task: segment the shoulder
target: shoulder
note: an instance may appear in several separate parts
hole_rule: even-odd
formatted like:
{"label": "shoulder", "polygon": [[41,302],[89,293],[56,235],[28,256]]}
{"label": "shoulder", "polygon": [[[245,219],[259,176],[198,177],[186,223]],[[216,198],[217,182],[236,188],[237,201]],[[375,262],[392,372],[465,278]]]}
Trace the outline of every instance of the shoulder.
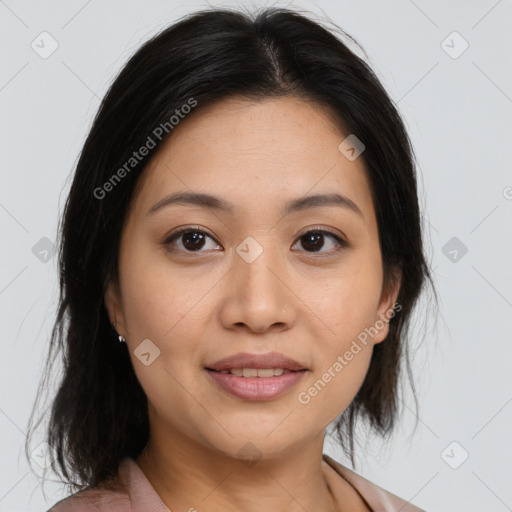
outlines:
{"label": "shoulder", "polygon": [[132,510],[131,503],[129,483],[129,479],[131,463],[129,459],[124,459],[120,464],[117,476],[105,484],[96,487],[84,489],[61,500],[52,506],[47,512],[126,512]]}
{"label": "shoulder", "polygon": [[129,496],[125,493],[101,488],[97,488],[87,489],[76,493],[61,500],[51,507],[47,512],[105,512],[109,511],[116,512],[131,510]]}
{"label": "shoulder", "polygon": [[133,458],[126,457],[119,463],[118,474],[106,484],[93,488],[84,489],[56,503],[48,512],[170,512],[160,498],[140,467]]}
{"label": "shoulder", "polygon": [[325,454],[323,454],[323,460],[339,475],[351,484],[374,510],[381,512],[427,512],[415,506],[409,502],[385,490],[349,469]]}

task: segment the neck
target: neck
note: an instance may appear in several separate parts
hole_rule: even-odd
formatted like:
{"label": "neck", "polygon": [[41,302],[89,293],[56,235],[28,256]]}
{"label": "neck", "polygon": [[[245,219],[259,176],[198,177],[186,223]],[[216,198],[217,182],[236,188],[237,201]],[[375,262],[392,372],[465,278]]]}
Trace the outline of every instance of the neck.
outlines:
{"label": "neck", "polygon": [[189,438],[181,438],[176,431],[173,435],[157,436],[153,431],[149,443],[144,451],[135,460],[169,510],[207,510],[211,512],[263,512],[269,512],[286,510],[290,512],[303,512],[307,510],[330,512],[337,510],[335,500],[327,484],[322,468],[323,432],[307,444],[287,448],[287,452],[259,458],[256,450],[247,444],[243,449],[249,456],[249,460],[242,460],[228,456],[213,449],[198,444]]}

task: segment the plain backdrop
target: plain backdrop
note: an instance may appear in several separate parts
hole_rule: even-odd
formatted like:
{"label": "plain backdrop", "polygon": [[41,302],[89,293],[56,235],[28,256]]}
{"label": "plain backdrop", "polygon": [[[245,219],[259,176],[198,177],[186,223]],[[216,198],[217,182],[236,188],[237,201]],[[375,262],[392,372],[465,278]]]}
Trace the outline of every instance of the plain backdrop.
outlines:
{"label": "plain backdrop", "polygon": [[[326,0],[271,4],[301,8],[328,17],[360,42],[368,54],[368,61],[402,112],[418,158],[420,199],[424,217],[427,247],[441,301],[437,322],[425,299],[418,308],[411,346],[414,350],[414,371],[420,404],[417,429],[413,432],[416,414],[411,394],[402,397],[403,413],[396,433],[387,447],[371,436],[359,449],[357,472],[373,482],[429,511],[500,512],[512,509],[512,449],[510,438],[512,419],[512,266],[512,143],[511,1]],[[0,393],[0,511],[42,511],[66,495],[62,485],[47,483],[44,501],[40,477],[30,471],[22,451],[28,422],[58,301],[56,260],[51,251],[73,168],[99,103],[112,79],[140,44],[186,13],[210,6],[239,6],[240,2],[180,3],[176,0],[112,1],[1,1],[0,6],[0,131],[1,156],[0,221],[1,232],[0,299],[1,322]],[[349,462],[329,438],[324,451],[348,466]],[[245,3],[245,7],[260,7],[271,3]]]}

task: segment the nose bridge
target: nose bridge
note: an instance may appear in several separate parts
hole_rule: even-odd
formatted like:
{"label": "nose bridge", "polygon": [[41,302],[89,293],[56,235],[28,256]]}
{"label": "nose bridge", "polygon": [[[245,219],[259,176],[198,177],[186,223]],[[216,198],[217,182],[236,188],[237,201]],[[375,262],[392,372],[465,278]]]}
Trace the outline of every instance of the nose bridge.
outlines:
{"label": "nose bridge", "polygon": [[241,315],[237,322],[242,321],[252,328],[257,329],[262,329],[276,323],[282,324],[291,322],[290,316],[292,309],[291,291],[284,284],[287,280],[285,266],[280,260],[281,256],[277,248],[270,245],[271,237],[260,237],[261,242],[252,237],[248,237],[237,246],[233,270],[235,274],[234,282],[236,286],[233,297],[238,304],[237,309]]}
{"label": "nose bridge", "polygon": [[282,272],[283,266],[279,259],[278,251],[270,244],[271,237],[260,237],[260,242],[253,237],[248,237],[238,245],[236,249],[238,260],[235,264],[235,271],[240,273],[242,286],[251,296],[263,298],[270,300],[277,299],[276,295],[281,295],[282,290],[279,289],[283,286],[274,274],[277,272]]}

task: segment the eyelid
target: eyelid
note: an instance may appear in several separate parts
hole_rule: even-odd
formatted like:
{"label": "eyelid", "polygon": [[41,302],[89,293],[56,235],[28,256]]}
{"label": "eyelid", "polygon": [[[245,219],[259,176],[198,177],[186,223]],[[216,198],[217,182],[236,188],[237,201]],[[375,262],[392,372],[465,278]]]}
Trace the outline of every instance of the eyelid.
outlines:
{"label": "eyelid", "polygon": [[312,231],[317,231],[328,234],[338,239],[342,242],[348,244],[347,237],[339,231],[319,225],[307,226],[296,238],[300,238],[306,234]]}

